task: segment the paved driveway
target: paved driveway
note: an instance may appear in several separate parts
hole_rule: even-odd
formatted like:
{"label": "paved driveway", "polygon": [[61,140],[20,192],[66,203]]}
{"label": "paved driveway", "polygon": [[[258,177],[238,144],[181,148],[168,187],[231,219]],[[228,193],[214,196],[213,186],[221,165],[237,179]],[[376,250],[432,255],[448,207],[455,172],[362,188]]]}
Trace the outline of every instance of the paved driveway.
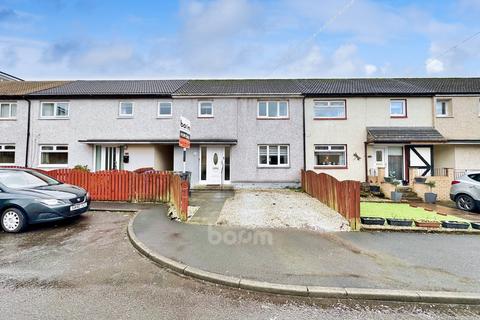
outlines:
{"label": "paved driveway", "polygon": [[126,238],[126,227],[131,214],[127,213],[91,212],[77,221],[38,226],[26,233],[18,235],[11,235],[0,232],[0,319],[228,319],[396,319],[474,319],[480,317],[480,309],[463,306],[441,306],[402,304],[394,304],[304,299],[261,294],[212,285],[180,276],[159,267],[139,255]]}

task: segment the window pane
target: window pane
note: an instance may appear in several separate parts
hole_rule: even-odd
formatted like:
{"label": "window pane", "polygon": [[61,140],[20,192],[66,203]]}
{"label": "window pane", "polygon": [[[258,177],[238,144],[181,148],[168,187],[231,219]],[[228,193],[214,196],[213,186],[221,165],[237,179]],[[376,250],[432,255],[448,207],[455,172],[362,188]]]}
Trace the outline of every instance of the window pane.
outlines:
{"label": "window pane", "polygon": [[321,166],[345,166],[345,153],[343,152],[315,152],[316,164],[316,165]]}
{"label": "window pane", "polygon": [[225,166],[224,177],[226,181],[230,181],[230,147],[225,147],[225,155],[224,164]]}
{"label": "window pane", "polygon": [[259,102],[258,106],[259,110],[258,111],[258,115],[261,117],[266,117],[267,115],[267,103],[265,102]]}
{"label": "window pane", "polygon": [[41,146],[41,150],[47,151],[50,150],[54,150],[54,147],[52,146]]}
{"label": "window pane", "polygon": [[377,150],[376,153],[376,162],[383,162],[383,152],[381,150]]}
{"label": "window pane", "polygon": [[271,117],[276,117],[278,116],[277,109],[277,103],[275,102],[268,102],[268,116]]}
{"label": "window pane", "polygon": [[15,150],[15,146],[13,145],[7,145],[2,148],[5,150]]}
{"label": "window pane", "polygon": [[57,105],[56,112],[56,116],[60,117],[64,117],[68,116],[68,104],[64,103],[58,103]]}
{"label": "window pane", "polygon": [[121,103],[121,112],[120,110],[121,115],[132,115],[133,113],[133,104],[131,103]]}
{"label": "window pane", "polygon": [[68,153],[64,152],[42,152],[41,157],[41,164],[56,165],[63,165],[68,164]]}
{"label": "window pane", "polygon": [[279,102],[279,115],[283,117],[286,117],[288,114],[288,106],[287,102]]}
{"label": "window pane", "polygon": [[0,154],[0,163],[3,164],[14,164],[15,162],[15,152],[9,151],[1,151]]}
{"label": "window pane", "polygon": [[159,109],[160,115],[171,115],[172,107],[171,103],[160,103],[160,111]]}
{"label": "window pane", "polygon": [[260,146],[259,149],[259,163],[262,164],[267,164],[267,146]]}
{"label": "window pane", "polygon": [[280,164],[288,164],[288,147],[286,146],[280,146]]}
{"label": "window pane", "polygon": [[17,115],[17,104],[11,104],[11,117],[16,117]]}
{"label": "window pane", "polygon": [[335,101],[330,103],[326,102],[318,102],[315,104],[314,111],[314,115],[315,117],[324,118],[344,118],[345,116],[345,103],[341,101]]}
{"label": "window pane", "polygon": [[56,150],[61,151],[68,151],[68,146],[58,146],[57,145]]}
{"label": "window pane", "polygon": [[206,180],[206,166],[207,148],[205,147],[201,147],[201,180]]}
{"label": "window pane", "polygon": [[1,104],[0,107],[0,117],[3,118],[9,118],[10,116],[10,105],[8,104]]}
{"label": "window pane", "polygon": [[53,117],[54,115],[54,108],[55,108],[53,103],[45,103],[43,104],[42,105],[42,116],[45,117]]}
{"label": "window pane", "polygon": [[269,165],[278,165],[279,163],[278,147],[276,146],[269,146]]}
{"label": "window pane", "polygon": [[391,115],[405,115],[404,105],[404,101],[391,101],[390,107],[391,111]]}
{"label": "window pane", "polygon": [[329,149],[337,151],[341,150],[341,151],[345,150],[345,146],[331,146],[331,148]]}
{"label": "window pane", "polygon": [[318,145],[320,146],[315,146],[315,150],[328,150],[329,148],[328,146],[322,145]]}
{"label": "window pane", "polygon": [[204,102],[200,104],[200,114],[203,115],[212,115],[212,104],[209,102]]}

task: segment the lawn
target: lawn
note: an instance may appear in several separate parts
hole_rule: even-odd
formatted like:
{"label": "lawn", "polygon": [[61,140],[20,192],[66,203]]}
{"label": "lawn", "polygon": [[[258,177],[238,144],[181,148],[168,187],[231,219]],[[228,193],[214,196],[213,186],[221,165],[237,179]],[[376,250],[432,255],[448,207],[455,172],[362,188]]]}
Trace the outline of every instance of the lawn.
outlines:
{"label": "lawn", "polygon": [[388,203],[384,203],[362,202],[360,206],[361,217],[380,217],[385,218],[408,219],[418,220],[441,221],[449,220],[454,221],[469,221],[464,219],[450,215],[444,216],[431,211],[427,211],[422,208],[414,208],[406,204]]}

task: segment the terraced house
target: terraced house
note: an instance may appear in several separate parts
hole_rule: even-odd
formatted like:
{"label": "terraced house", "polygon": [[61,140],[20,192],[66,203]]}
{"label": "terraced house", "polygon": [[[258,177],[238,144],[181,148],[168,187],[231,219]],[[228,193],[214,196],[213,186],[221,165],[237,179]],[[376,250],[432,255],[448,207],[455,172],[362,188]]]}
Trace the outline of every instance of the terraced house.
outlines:
{"label": "terraced house", "polygon": [[94,171],[114,169],[132,170],[149,167],[159,170],[181,170],[183,166],[182,150],[178,145],[180,115],[191,120],[192,126],[192,145],[187,154],[187,169],[192,172],[192,185],[285,186],[298,184],[302,168],[328,173],[340,179],[366,180],[382,172],[395,178],[407,181],[418,175],[441,175],[446,169],[461,170],[480,168],[480,78],[439,79],[338,79],[180,80],[35,82],[0,82],[1,115],[0,120],[0,165],[28,166],[49,169],[85,165]]}

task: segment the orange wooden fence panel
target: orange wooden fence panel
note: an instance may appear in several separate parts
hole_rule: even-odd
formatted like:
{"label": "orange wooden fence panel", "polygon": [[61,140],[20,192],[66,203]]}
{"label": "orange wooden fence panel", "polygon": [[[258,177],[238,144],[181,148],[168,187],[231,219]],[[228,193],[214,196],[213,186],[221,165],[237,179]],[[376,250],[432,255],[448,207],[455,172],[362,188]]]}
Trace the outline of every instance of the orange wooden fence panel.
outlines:
{"label": "orange wooden fence panel", "polygon": [[346,181],[339,181],[330,175],[323,173],[316,173],[312,171],[301,171],[301,178],[302,190],[313,197],[317,199],[329,207],[338,212],[348,220],[352,229],[358,229],[360,226],[360,182],[348,180]]}

